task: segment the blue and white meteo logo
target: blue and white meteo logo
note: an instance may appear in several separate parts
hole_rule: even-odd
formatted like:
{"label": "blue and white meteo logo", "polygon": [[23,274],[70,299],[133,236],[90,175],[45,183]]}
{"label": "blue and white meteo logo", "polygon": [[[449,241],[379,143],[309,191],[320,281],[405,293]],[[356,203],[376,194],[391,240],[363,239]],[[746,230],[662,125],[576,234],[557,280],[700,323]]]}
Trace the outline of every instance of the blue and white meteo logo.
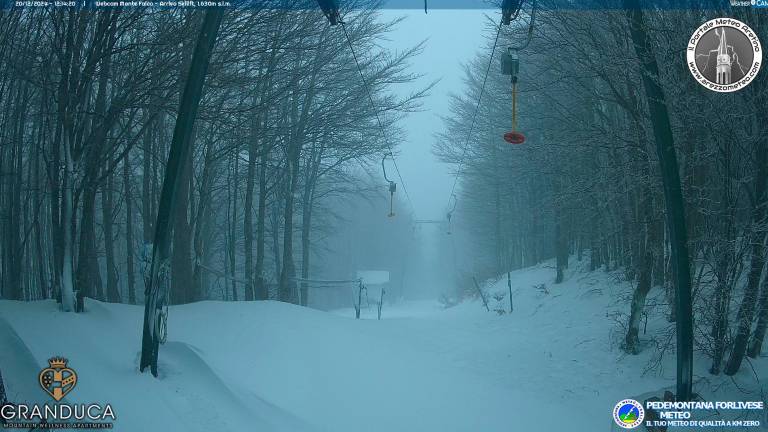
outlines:
{"label": "blue and white meteo logo", "polygon": [[751,0],[750,2],[753,8],[768,8],[768,0]]}
{"label": "blue and white meteo logo", "polygon": [[613,418],[616,424],[622,428],[627,429],[633,429],[641,425],[645,415],[643,407],[641,403],[632,399],[624,399],[616,404],[613,410]]}

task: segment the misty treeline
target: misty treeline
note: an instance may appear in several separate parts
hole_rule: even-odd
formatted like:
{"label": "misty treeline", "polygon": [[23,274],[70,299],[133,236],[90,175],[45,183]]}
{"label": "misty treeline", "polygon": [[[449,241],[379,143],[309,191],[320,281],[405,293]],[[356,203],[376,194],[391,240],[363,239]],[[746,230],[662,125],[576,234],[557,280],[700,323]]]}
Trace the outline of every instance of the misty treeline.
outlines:
{"label": "misty treeline", "polygon": [[[409,59],[420,52],[421,45],[400,52],[388,51],[378,43],[398,22],[377,20],[376,3],[347,3],[346,27],[389,139],[385,140],[341,27],[331,27],[313,2],[260,2],[261,7],[226,11],[211,60],[192,139],[192,150],[182,169],[182,188],[177,197],[170,269],[170,304],[178,304],[207,299],[247,300],[274,299],[308,305],[309,286],[296,284],[295,277],[313,277],[313,258],[334,252],[325,243],[355,215],[355,206],[340,204],[362,198],[378,204],[385,218],[386,184],[379,175],[380,160],[402,135],[395,121],[416,107],[425,90],[397,96],[396,86],[417,78],[406,70]],[[30,300],[73,296],[80,311],[85,297],[112,302],[142,303],[161,188],[180,95],[205,10],[102,9],[86,10],[59,8],[14,10],[0,14],[0,279],[4,299]]]}
{"label": "misty treeline", "polygon": [[[501,74],[498,56],[510,46],[522,44],[528,26],[524,15],[521,25],[503,29],[472,139],[467,144],[455,222],[469,231],[476,273],[489,276],[555,258],[557,282],[561,282],[570,259],[586,260],[588,269],[620,270],[636,287],[627,307],[622,348],[633,355],[643,349],[639,336],[648,293],[655,288],[664,293],[659,303],[668,310],[670,323],[675,321],[671,254],[660,171],[639,62],[633,46],[626,10],[547,11],[546,5],[538,11],[531,45],[520,53],[518,129],[528,138],[521,146],[507,144],[501,136],[511,128],[511,78]],[[689,36],[706,20],[723,16],[736,17],[753,28],[763,42],[768,41],[768,16],[750,7],[727,10],[646,10],[642,12],[661,75],[652,77],[663,89],[673,131],[685,203],[694,297],[695,348],[712,358],[710,373],[736,374],[745,358],[759,356],[768,323],[768,283],[765,273],[768,154],[768,82],[764,69],[751,85],[734,93],[715,93],[699,85],[690,74],[685,59]],[[490,45],[466,67],[466,88],[453,98],[452,115],[445,119],[446,131],[438,137],[435,152],[447,162],[457,164],[465,150],[465,141],[491,49]]]}

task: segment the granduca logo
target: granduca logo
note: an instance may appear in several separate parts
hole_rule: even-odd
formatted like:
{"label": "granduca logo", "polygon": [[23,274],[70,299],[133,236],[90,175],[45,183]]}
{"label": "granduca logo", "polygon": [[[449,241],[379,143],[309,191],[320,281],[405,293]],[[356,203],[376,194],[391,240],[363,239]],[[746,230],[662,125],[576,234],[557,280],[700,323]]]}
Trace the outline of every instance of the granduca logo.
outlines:
{"label": "granduca logo", "polygon": [[79,404],[58,403],[75,388],[78,380],[78,374],[71,368],[67,367],[68,359],[61,357],[54,357],[49,360],[49,367],[43,369],[38,375],[38,381],[41,387],[56,403],[52,404],[5,404],[0,407],[0,417],[4,428],[33,429],[109,429],[113,428],[113,423],[104,420],[117,420],[110,404],[91,403]]}
{"label": "granduca logo", "polygon": [[41,386],[50,396],[58,402],[67,394],[73,390],[77,382],[77,375],[74,370],[67,367],[68,360],[60,357],[56,357],[49,359],[50,367],[42,370],[39,375],[38,379]]}
{"label": "granduca logo", "polygon": [[732,92],[742,89],[754,80],[761,68],[762,56],[761,44],[755,32],[743,22],[730,18],[716,18],[701,25],[693,34],[689,40],[687,51],[687,64],[690,71],[698,83],[714,92]]}
{"label": "granduca logo", "polygon": [[625,399],[616,404],[613,411],[613,418],[616,424],[622,428],[627,429],[633,429],[641,425],[645,415],[643,407],[638,401],[631,399]]}

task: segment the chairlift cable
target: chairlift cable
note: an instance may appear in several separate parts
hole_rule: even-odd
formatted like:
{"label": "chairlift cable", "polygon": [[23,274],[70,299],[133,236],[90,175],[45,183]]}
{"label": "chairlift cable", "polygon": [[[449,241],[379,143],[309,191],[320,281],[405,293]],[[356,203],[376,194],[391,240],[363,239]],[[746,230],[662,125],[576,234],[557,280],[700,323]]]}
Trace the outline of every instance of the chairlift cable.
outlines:
{"label": "chairlift cable", "polygon": [[340,21],[341,26],[354,59],[355,63],[368,97],[370,103],[375,115],[382,136],[391,156],[395,170],[403,190],[412,209],[415,213],[415,207],[406,187],[406,186],[394,156],[394,152],[388,139],[376,105],[373,100],[371,92],[363,73],[355,51],[345,25],[344,21]]}
{"label": "chairlift cable", "polygon": [[292,280],[297,282],[322,285],[333,285],[346,284],[359,283],[362,279],[359,278],[355,279],[326,280],[313,279],[294,277]]}
{"label": "chairlift cable", "polygon": [[502,23],[499,23],[492,49],[485,72],[477,102],[472,118],[472,121],[467,136],[461,158],[459,160],[458,168],[455,175],[449,198],[449,203],[452,196],[457,201],[455,197],[455,190],[457,185],[458,179],[461,174],[469,146],[469,142],[471,138],[476,122],[489,73],[493,60],[494,55],[497,45],[502,26]]}

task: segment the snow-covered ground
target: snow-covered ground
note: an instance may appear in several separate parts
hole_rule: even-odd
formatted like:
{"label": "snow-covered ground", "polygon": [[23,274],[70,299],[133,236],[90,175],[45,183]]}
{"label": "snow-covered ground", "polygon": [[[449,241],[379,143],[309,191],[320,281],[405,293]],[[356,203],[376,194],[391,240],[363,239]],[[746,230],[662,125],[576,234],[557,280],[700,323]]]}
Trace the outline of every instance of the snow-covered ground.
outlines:
{"label": "snow-covered ground", "polygon": [[[355,321],[352,309],[328,313],[275,302],[204,302],[170,308],[168,341],[160,350],[160,380],[137,372],[142,307],[88,302],[86,314],[60,313],[54,302],[0,302],[0,362],[11,399],[39,398],[36,373],[51,356],[65,356],[80,377],[76,388],[67,398],[71,403],[108,402],[115,408],[117,431],[373,431],[598,431],[611,429],[611,410],[618,400],[674,385],[674,352],[663,357],[661,372],[642,373],[657,351],[649,346],[638,356],[626,356],[617,345],[621,337],[614,314],[627,311],[627,297],[632,287],[613,273],[587,272],[575,262],[564,283],[553,285],[554,271],[549,263],[512,273],[514,313],[487,312],[479,299],[444,309],[436,302],[410,302],[384,306],[382,321],[375,320],[375,308],[363,312],[363,319]],[[743,371],[734,378],[709,377],[703,357],[696,365],[698,387],[728,391],[738,385],[744,389],[754,388],[751,372]],[[508,299],[494,300],[493,293],[507,293],[506,278],[486,286],[491,308],[508,310]],[[648,335],[668,325],[660,314],[649,316]],[[759,394],[729,393],[727,399],[762,400]],[[756,371],[768,370],[762,358],[752,362]]]}

